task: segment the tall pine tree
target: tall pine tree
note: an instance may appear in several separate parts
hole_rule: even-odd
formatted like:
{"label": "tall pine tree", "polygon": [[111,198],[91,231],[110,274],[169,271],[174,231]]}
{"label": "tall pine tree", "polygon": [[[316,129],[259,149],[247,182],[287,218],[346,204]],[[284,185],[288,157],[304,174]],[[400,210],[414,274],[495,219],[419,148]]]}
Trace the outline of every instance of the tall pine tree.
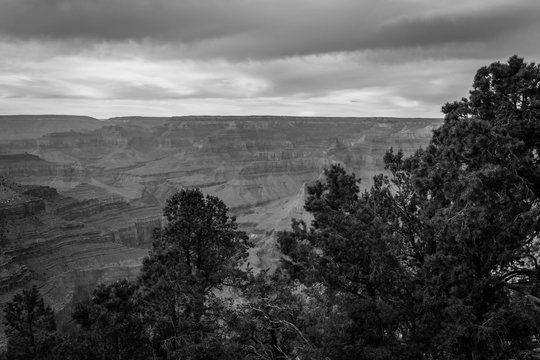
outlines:
{"label": "tall pine tree", "polygon": [[216,294],[225,287],[238,285],[245,280],[245,273],[240,268],[247,258],[247,235],[239,230],[235,219],[228,215],[228,209],[224,203],[216,197],[203,195],[201,190],[181,190],[169,199],[164,211],[167,223],[163,229],[156,232],[152,250],[149,257],[144,260],[140,278],[140,299],[144,308],[148,334],[158,355],[167,357],[188,359],[197,358],[226,358],[225,341],[221,341],[227,336],[221,316],[223,310],[224,300]]}

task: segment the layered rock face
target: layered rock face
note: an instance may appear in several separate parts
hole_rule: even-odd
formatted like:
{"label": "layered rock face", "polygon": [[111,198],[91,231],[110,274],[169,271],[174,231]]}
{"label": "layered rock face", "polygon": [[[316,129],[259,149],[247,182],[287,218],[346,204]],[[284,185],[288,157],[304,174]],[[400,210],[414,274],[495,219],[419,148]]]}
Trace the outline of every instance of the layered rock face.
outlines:
{"label": "layered rock face", "polygon": [[55,132],[63,131],[78,130],[93,130],[101,127],[103,123],[96,119],[85,116],[42,115],[2,115],[0,118],[0,141],[18,141],[26,139],[35,139],[43,135]]}
{"label": "layered rock face", "polygon": [[[274,231],[288,228],[292,217],[310,219],[303,211],[306,185],[321,177],[324,168],[339,162],[362,179],[363,186],[369,186],[373,175],[383,170],[382,155],[391,147],[410,153],[428,143],[433,128],[442,123],[438,119],[270,117],[198,117],[168,118],[118,118],[101,121],[78,118],[24,118],[26,122],[0,137],[0,175],[22,185],[3,185],[5,202],[0,202],[0,214],[8,220],[8,244],[4,246],[0,262],[0,288],[4,292],[0,301],[4,301],[21,287],[35,282],[57,310],[61,310],[98,282],[134,276],[152,241],[152,229],[160,226],[162,208],[168,197],[181,188],[199,188],[224,200],[255,244],[250,260],[251,264],[263,268],[272,267],[278,255],[275,248]],[[8,129],[15,120],[0,118],[0,129]]]}
{"label": "layered rock face", "polygon": [[[151,240],[149,233],[153,228],[160,225],[159,216],[143,221],[136,217],[136,210],[120,197],[108,198],[78,199],[60,194],[54,188],[32,185],[22,185],[0,178],[0,212],[3,216],[0,262],[0,303],[6,303],[20,288],[32,285],[37,285],[49,304],[58,311],[70,306],[74,300],[89,292],[100,282],[107,282],[125,278],[135,278]],[[121,227],[135,229],[135,236],[117,236]],[[2,343],[3,329],[1,329],[0,346]]]}

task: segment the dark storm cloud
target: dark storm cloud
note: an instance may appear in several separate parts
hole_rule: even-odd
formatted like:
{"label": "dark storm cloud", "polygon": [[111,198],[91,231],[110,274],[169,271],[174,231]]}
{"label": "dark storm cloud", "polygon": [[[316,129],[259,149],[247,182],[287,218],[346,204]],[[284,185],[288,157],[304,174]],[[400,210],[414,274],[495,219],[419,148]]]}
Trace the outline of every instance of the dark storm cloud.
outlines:
{"label": "dark storm cloud", "polygon": [[93,39],[101,41],[148,40],[158,43],[168,44],[185,57],[220,57],[234,59],[259,59],[371,49],[439,46],[444,43],[487,42],[515,32],[536,22],[540,6],[537,1],[519,1],[508,3],[490,1],[476,2],[482,6],[467,8],[465,3],[456,6],[457,11],[450,6],[428,6],[423,2],[408,0],[353,1],[347,0],[324,1],[320,0],[275,1],[249,0],[52,0],[0,0],[0,34],[18,38]]}
{"label": "dark storm cloud", "polygon": [[209,38],[235,33],[249,25],[249,21],[238,21],[226,13],[230,11],[227,0],[221,1],[214,0],[202,1],[142,0],[0,0],[0,33],[17,37],[41,37],[58,39],[75,38],[90,38],[104,40],[117,40],[150,38],[186,42],[199,41]]}
{"label": "dark storm cloud", "polygon": [[226,53],[226,57],[258,59],[339,52],[350,52],[368,50],[441,47],[453,43],[490,43],[517,34],[525,28],[538,25],[540,3],[528,6],[520,5],[502,6],[467,12],[453,13],[449,11],[422,15],[392,16],[392,10],[388,20],[385,14],[367,14],[357,6],[352,6],[347,13],[342,9],[338,12],[322,14],[293,23],[282,20],[280,24],[274,28],[259,29],[250,34],[242,34],[210,43],[203,43],[194,50],[205,56],[219,56]]}
{"label": "dark storm cloud", "polygon": [[439,116],[441,104],[467,95],[475,69],[497,60],[504,61],[514,54],[524,56],[527,61],[539,61],[538,36],[540,29],[540,0],[318,0],[0,0],[0,112],[79,113],[102,117],[136,114],[142,115],[203,114],[277,114],[365,116]]}
{"label": "dark storm cloud", "polygon": [[483,11],[453,15],[454,14],[444,14],[427,17],[407,17],[390,21],[383,25],[375,36],[368,42],[368,46],[376,48],[410,46],[425,46],[456,42],[460,43],[477,41],[481,42],[489,41],[519,30],[537,22],[539,6],[526,7],[517,5],[501,7],[494,10],[487,8]]}

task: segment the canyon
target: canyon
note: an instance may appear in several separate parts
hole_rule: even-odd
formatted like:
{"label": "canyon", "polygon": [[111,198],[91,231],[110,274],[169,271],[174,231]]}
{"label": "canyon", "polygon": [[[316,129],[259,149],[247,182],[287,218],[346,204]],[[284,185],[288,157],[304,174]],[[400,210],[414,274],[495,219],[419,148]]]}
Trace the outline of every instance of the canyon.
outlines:
{"label": "canyon", "polygon": [[0,262],[0,303],[4,303],[23,287],[36,284],[47,301],[60,316],[68,314],[74,303],[88,294],[97,283],[125,278],[134,279],[151,246],[153,229],[162,225],[162,209],[167,199],[180,188],[199,188],[205,193],[217,196],[227,204],[243,230],[248,233],[253,244],[249,260],[251,266],[260,269],[273,268],[280,257],[274,241],[277,231],[288,229],[292,218],[309,219],[303,208],[307,185],[320,178],[328,165],[339,163],[359,177],[363,188],[371,186],[373,175],[384,171],[383,156],[390,146],[410,154],[428,143],[434,129],[442,123],[442,119],[408,118],[336,118],[249,116],[191,116],[166,118],[130,117],[99,120],[87,117],[46,115],[42,116],[0,116],[0,214],[3,223]]}

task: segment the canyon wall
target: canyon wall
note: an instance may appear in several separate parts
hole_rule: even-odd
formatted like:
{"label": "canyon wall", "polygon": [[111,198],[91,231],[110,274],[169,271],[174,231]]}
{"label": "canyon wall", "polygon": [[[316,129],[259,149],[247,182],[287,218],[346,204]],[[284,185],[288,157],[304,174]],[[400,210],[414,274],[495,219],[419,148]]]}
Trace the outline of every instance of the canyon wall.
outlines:
{"label": "canyon wall", "polygon": [[[66,314],[71,305],[99,282],[135,277],[142,261],[151,245],[152,229],[161,225],[161,212],[166,200],[180,188],[200,188],[203,192],[218,196],[227,204],[255,245],[250,254],[250,264],[260,268],[274,267],[279,255],[275,247],[275,231],[289,228],[292,217],[310,220],[303,208],[306,186],[320,177],[325,167],[338,162],[361,178],[363,187],[369,186],[373,175],[383,171],[383,155],[390,147],[402,149],[409,154],[428,143],[433,129],[441,123],[438,119],[274,117],[269,116],[235,117],[192,116],[167,118],[129,117],[100,121],[90,118],[48,117],[0,118],[0,130],[7,130],[0,138],[0,175],[6,179],[0,186],[0,216],[7,221],[5,241],[0,258],[0,302],[4,302],[23,287],[37,284],[47,300],[61,314]],[[22,119],[22,123],[9,130],[12,123]]]}
{"label": "canyon wall", "polygon": [[35,139],[43,135],[55,132],[64,131],[93,130],[100,127],[104,124],[96,119],[86,116],[45,115],[0,115],[0,141],[14,141],[26,139]]}
{"label": "canyon wall", "polygon": [[[84,199],[78,199],[58,193],[55,189],[43,186],[18,184],[0,177],[0,213],[2,217],[2,229],[0,261],[0,304],[3,304],[22,288],[36,284],[47,301],[60,315],[65,308],[70,307],[75,299],[79,299],[90,292],[100,282],[108,282],[124,278],[135,279],[151,240],[150,234],[153,228],[160,225],[161,219],[159,215],[141,220],[129,203],[119,197]],[[119,230],[126,229],[136,229],[135,234],[128,236],[118,236]],[[0,325],[0,347],[3,342],[3,329]]]}

